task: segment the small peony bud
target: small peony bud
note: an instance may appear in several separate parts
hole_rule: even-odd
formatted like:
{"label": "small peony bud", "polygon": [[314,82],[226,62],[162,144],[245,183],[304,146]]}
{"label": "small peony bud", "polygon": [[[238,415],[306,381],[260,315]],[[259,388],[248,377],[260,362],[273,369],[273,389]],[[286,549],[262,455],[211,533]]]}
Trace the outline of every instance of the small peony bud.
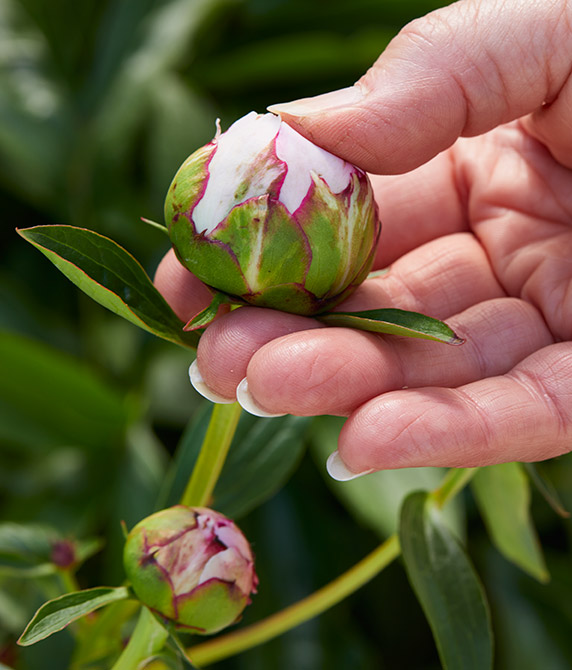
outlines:
{"label": "small peony bud", "polygon": [[256,592],[257,581],[251,549],[243,534],[233,522],[221,514],[206,508],[196,508],[177,505],[154,514],[141,521],[129,533],[124,550],[125,571],[135,593],[142,603],[179,626],[203,634],[214,633],[237,621],[250,599],[250,594]]}
{"label": "small peony bud", "polygon": [[259,115],[252,111],[190,156],[175,175],[166,199],[165,214],[171,240],[180,262],[210,287],[251,304],[307,315],[322,312],[339,303],[354,291],[370,271],[380,230],[380,225],[369,179],[363,171],[313,144],[272,114]]}

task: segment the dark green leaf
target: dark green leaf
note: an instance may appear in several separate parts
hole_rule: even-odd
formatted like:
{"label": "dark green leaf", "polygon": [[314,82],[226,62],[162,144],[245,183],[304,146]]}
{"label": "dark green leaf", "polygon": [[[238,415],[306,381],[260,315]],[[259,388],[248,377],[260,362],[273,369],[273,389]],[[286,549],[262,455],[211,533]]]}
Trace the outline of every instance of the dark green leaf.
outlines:
{"label": "dark green leaf", "polygon": [[471,483],[477,503],[492,540],[500,552],[508,559],[532,576],[542,582],[548,581],[549,577],[541,549],[530,515],[530,494],[529,481],[520,463],[507,463],[480,468]]}
{"label": "dark green leaf", "polygon": [[316,316],[319,320],[329,325],[340,326],[381,333],[433,340],[453,345],[461,345],[465,341],[456,335],[445,323],[433,318],[419,313],[390,308],[386,309],[370,310],[355,312],[333,312]]}
{"label": "dark green leaf", "polygon": [[[305,445],[303,437],[311,419],[289,416],[265,419],[243,413],[220,477],[215,487],[213,507],[234,518],[245,514],[271,496],[287,481],[302,456]],[[181,497],[199,452],[207,429],[212,407],[210,402],[189,424],[179,444],[172,470],[159,499],[159,508],[176,504]]]}
{"label": "dark green leaf", "polygon": [[44,345],[14,334],[0,332],[0,439],[19,445],[24,444],[36,449],[42,449],[47,446],[74,445],[85,445],[99,449],[113,447],[121,437],[127,423],[130,410],[123,396],[104,383],[81,361]]}
{"label": "dark green leaf", "polygon": [[563,504],[559,498],[558,493],[551,481],[546,478],[540,470],[539,464],[535,463],[524,463],[523,465],[527,473],[537,489],[556,513],[563,518],[570,518],[570,513],[565,508]]}
{"label": "dark green leaf", "polygon": [[409,580],[421,604],[432,630],[444,669],[483,670],[493,667],[493,644],[489,610],[483,588],[468,557],[456,538],[443,523],[439,513],[427,492],[411,493],[402,505],[399,538]]}
{"label": "dark green leaf", "polygon": [[135,258],[112,240],[90,230],[62,225],[47,225],[18,230],[19,234],[46,255],[63,274],[94,300],[123,318],[157,336],[183,346],[194,348],[198,342],[198,335],[183,332],[183,325],[157,290],[143,268]]}
{"label": "dark green leaf", "polygon": [[125,587],[98,587],[90,589],[69,593],[47,602],[38,610],[18,641],[19,645],[26,646],[31,645],[63,629],[74,621],[101,607],[130,597],[129,590]]}
{"label": "dark green leaf", "polygon": [[20,524],[8,522],[0,524],[0,576],[7,572],[21,570],[25,573],[27,570],[40,568],[40,573],[44,573],[43,569],[47,568],[46,574],[54,571],[55,567],[50,561],[52,548],[55,542],[60,539],[60,535],[52,528],[37,524]]}

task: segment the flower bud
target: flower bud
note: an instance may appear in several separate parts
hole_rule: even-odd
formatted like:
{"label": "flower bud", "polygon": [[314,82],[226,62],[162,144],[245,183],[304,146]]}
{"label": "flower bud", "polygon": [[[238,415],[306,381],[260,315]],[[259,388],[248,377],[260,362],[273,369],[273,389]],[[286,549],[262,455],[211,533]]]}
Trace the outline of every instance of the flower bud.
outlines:
{"label": "flower bud", "polygon": [[243,534],[233,522],[221,514],[206,508],[177,505],[154,514],[141,521],[129,533],[124,550],[124,567],[134,592],[143,604],[180,626],[202,634],[214,633],[237,621],[250,599],[250,594],[256,592],[257,581],[251,549]]}
{"label": "flower bud", "polygon": [[345,299],[366,277],[371,267],[380,230],[380,225],[369,179],[363,171],[315,145],[272,114],[259,115],[252,111],[190,156],[175,175],[166,199],[165,214],[171,240],[180,262],[208,286],[252,304],[307,315],[325,311]]}

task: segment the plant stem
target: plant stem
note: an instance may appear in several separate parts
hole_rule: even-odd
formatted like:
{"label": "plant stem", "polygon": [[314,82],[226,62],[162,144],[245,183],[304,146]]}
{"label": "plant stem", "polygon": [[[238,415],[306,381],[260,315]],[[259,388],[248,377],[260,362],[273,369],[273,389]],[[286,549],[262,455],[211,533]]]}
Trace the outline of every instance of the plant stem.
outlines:
{"label": "plant stem", "polygon": [[231,404],[215,404],[212,413],[208,428],[196,463],[184,493],[181,499],[181,504],[191,506],[201,506],[208,505],[235,433],[242,409],[238,403]]}
{"label": "plant stem", "polygon": [[169,635],[166,629],[158,623],[152,614],[146,607],[142,607],[136,626],[127,645],[119,658],[111,670],[134,670],[139,667],[140,663],[162,649]]}
{"label": "plant stem", "polygon": [[477,472],[479,468],[450,468],[439,487],[431,493],[431,498],[438,507],[442,508],[449,500],[453,498],[461,491]]}
{"label": "plant stem", "polygon": [[[377,548],[353,567],[328,584],[309,596],[273,615],[242,630],[227,634],[190,648],[186,651],[193,663],[199,666],[205,666],[233,655],[265,642],[318,615],[339,602],[369,581],[401,554],[397,534],[393,534]],[[477,468],[471,469],[450,469],[441,484],[432,494],[438,507],[442,507],[459,493],[476,472]]]}

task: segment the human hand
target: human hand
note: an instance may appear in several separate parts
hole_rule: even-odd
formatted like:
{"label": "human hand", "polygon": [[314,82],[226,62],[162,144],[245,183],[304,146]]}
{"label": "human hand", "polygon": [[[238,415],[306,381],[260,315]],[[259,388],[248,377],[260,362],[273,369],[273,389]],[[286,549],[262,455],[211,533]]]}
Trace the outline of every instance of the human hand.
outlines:
{"label": "human hand", "polygon": [[[327,328],[309,318],[247,306],[221,317],[208,328],[200,342],[196,360],[208,389],[231,401],[242,378],[240,398],[269,412],[302,415],[334,414],[348,416],[331,469],[333,475],[342,478],[376,469],[421,466],[477,466],[500,462],[541,460],[569,451],[572,434],[572,64],[572,2],[553,0],[530,4],[529,0],[463,0],[407,25],[362,80],[349,89],[271,109],[313,142],[379,176],[372,178],[384,228],[376,263],[378,269],[391,264],[390,272],[366,281],[340,309],[351,310],[395,307],[423,312],[447,321],[467,341],[463,347],[448,347],[431,342],[387,337],[341,328]],[[208,304],[207,291],[169,253],[157,271],[156,284],[184,320]]]}

